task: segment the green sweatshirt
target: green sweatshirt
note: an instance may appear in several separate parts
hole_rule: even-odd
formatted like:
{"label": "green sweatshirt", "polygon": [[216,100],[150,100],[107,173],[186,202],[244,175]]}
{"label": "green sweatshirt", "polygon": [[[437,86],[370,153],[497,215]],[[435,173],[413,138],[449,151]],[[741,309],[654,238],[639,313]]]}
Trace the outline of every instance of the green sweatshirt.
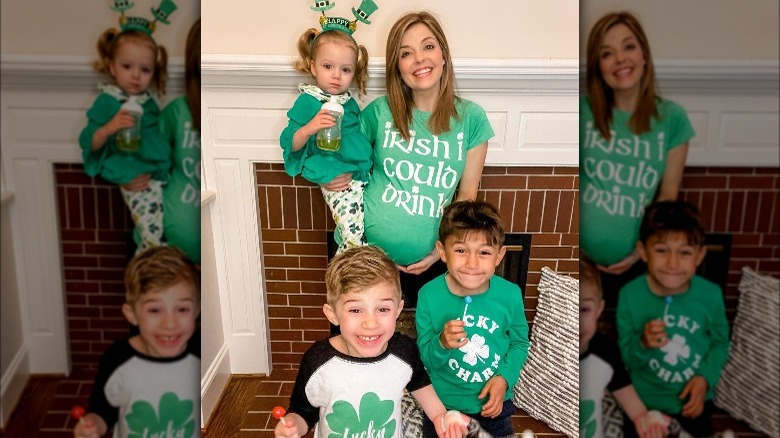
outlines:
{"label": "green sweatshirt", "polygon": [[[625,285],[620,291],[617,310],[618,339],[621,353],[637,392],[649,410],[655,409],[672,414],[678,414],[688,399],[679,400],[678,396],[690,378],[696,375],[704,377],[708,384],[706,399],[711,399],[729,352],[729,326],[726,316],[723,295],[719,286],[699,276],[693,276],[688,290],[681,294],[673,296],[667,308],[664,297],[655,294],[649,289],[646,273]],[[645,324],[652,319],[664,319],[666,327],[666,334],[670,341],[664,347],[646,349],[640,343]]]}
{"label": "green sweatshirt", "polygon": [[[508,386],[504,400],[511,398],[529,349],[528,326],[525,316],[522,293],[517,285],[495,275],[491,278],[488,290],[483,293],[471,296],[472,300],[466,309],[465,299],[450,292],[445,281],[446,274],[442,274],[421,288],[416,313],[417,341],[421,356],[437,394],[448,409],[455,409],[465,413],[479,413],[487,399],[476,398],[489,379],[495,375],[502,375]],[[446,321],[465,318],[465,330],[470,343],[459,349],[448,350],[442,347],[439,338]]]}

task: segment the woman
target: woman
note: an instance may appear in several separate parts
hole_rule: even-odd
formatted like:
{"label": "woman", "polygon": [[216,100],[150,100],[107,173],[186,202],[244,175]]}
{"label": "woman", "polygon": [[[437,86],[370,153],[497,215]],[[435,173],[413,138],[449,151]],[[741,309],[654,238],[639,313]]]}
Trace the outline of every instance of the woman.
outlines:
{"label": "woman", "polygon": [[[456,96],[450,49],[442,28],[437,19],[430,12],[415,12],[403,15],[391,28],[386,47],[386,95],[373,101],[361,113],[361,126],[374,147],[373,158],[374,167],[365,192],[365,233],[368,243],[378,245],[392,258],[402,272],[402,284],[409,308],[415,306],[417,288],[403,285],[413,277],[425,272],[426,276],[414,278],[416,283],[422,283],[446,270],[442,262],[428,271],[440,259],[435,247],[442,210],[452,199],[457,189],[456,200],[476,199],[487,150],[487,142],[494,134],[484,110],[477,104]],[[324,188],[339,190],[346,188],[350,176],[340,175]]]}
{"label": "woman", "polygon": [[656,92],[654,66],[647,38],[638,20],[629,12],[609,13],[594,25],[589,35],[587,47],[587,96],[580,100],[580,245],[584,253],[597,264],[601,271],[608,274],[606,284],[633,266],[640,256],[635,248],[644,207],[654,200],[673,200],[677,198],[688,149],[688,141],[695,135],[684,109],[676,103],[659,97]]}

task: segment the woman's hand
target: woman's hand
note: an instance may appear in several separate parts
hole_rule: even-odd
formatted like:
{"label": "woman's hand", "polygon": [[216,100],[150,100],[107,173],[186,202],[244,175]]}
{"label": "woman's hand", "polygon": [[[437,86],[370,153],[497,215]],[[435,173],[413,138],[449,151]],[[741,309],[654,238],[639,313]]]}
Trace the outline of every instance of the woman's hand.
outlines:
{"label": "woman's hand", "polygon": [[128,191],[135,192],[143,190],[149,187],[149,184],[151,180],[151,174],[145,173],[147,174],[141,174],[136,177],[126,184],[119,186]]}
{"label": "woman's hand", "polygon": [[608,266],[601,265],[597,265],[597,267],[600,271],[614,275],[620,275],[626,271],[637,262],[640,258],[639,250],[634,248],[634,251],[626,257],[620,261]]}
{"label": "woman's hand", "polygon": [[342,191],[348,189],[352,181],[352,174],[348,173],[344,173],[336,177],[327,184],[320,184],[323,189],[330,191]]}
{"label": "woman's hand", "polygon": [[397,265],[400,271],[405,272],[409,274],[418,275],[424,272],[431,267],[434,263],[440,259],[438,251],[434,247],[434,250],[419,261],[415,263],[409,265],[405,267]]}

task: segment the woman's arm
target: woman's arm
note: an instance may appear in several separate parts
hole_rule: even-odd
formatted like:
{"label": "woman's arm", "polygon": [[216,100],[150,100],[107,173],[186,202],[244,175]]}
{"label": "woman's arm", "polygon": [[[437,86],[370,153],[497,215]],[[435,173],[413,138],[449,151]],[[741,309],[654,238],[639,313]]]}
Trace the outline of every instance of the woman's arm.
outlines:
{"label": "woman's arm", "polygon": [[681,183],[687,155],[689,143],[687,142],[670,150],[667,156],[667,161],[663,177],[657,195],[656,201],[673,200],[677,199]]}
{"label": "woman's arm", "polygon": [[467,151],[466,164],[458,186],[458,192],[456,201],[465,200],[472,200],[476,199],[487,153],[487,141]]}

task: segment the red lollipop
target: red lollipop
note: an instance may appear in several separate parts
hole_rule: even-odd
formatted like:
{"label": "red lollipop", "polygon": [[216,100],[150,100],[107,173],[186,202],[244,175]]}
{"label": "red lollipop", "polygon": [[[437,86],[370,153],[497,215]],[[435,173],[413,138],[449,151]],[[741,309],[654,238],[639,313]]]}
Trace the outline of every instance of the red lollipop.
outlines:
{"label": "red lollipop", "polygon": [[286,415],[286,411],[283,407],[279,406],[277,406],[272,409],[272,416],[277,419],[281,421],[283,426],[286,427],[287,425],[284,419],[285,413]]}
{"label": "red lollipop", "polygon": [[81,419],[85,414],[85,409],[81,406],[75,405],[71,410],[70,415],[75,419],[78,421],[81,421]]}

